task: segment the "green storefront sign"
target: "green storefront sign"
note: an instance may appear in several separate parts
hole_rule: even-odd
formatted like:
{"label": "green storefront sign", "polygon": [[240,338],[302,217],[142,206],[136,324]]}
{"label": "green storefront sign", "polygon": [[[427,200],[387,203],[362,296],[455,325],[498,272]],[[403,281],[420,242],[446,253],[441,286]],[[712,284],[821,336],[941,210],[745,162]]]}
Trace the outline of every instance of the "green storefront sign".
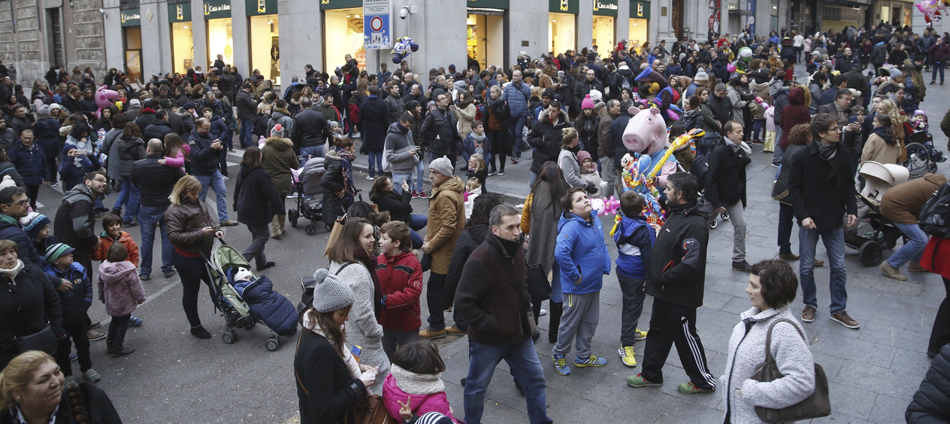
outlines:
{"label": "green storefront sign", "polygon": [[191,16],[191,3],[179,3],[177,4],[168,4],[168,18],[170,23],[183,22],[190,22],[192,17]]}
{"label": "green storefront sign", "polygon": [[649,19],[651,10],[649,2],[637,1],[630,1],[630,19]]}
{"label": "green storefront sign", "polygon": [[224,18],[231,18],[231,7],[230,0],[203,0],[204,20]]}
{"label": "green storefront sign", "polygon": [[550,0],[549,5],[549,13],[560,13],[579,14],[579,0]]}
{"label": "green storefront sign", "polygon": [[618,4],[618,0],[593,0],[593,15],[606,16],[617,17],[619,8]]}
{"label": "green storefront sign", "polygon": [[271,15],[279,13],[278,12],[277,0],[245,0],[246,6],[246,12],[247,16]]}
{"label": "green storefront sign", "polygon": [[362,0],[320,0],[320,9],[323,10],[341,9],[350,8],[362,8],[363,4]]}
{"label": "green storefront sign", "polygon": [[509,10],[509,0],[468,0],[468,8],[483,8],[498,9]]}
{"label": "green storefront sign", "polygon": [[120,10],[120,21],[122,27],[135,27],[140,26],[141,17],[139,8]]}

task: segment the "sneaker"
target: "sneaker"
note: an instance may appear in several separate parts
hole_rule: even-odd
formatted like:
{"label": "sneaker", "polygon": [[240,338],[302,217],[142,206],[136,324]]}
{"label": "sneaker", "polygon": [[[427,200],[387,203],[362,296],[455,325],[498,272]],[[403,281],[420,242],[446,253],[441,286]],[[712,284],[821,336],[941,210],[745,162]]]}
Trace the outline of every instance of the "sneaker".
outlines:
{"label": "sneaker", "polygon": [[196,326],[197,327],[192,327],[190,331],[192,335],[198,338],[203,339],[209,339],[213,336],[209,332],[200,325]]}
{"label": "sneaker", "polygon": [[100,374],[93,369],[91,368],[89,369],[83,373],[83,378],[87,381],[93,383],[97,383],[102,380],[101,379]]}
{"label": "sneaker", "polygon": [[565,376],[569,376],[571,373],[571,369],[566,363],[565,355],[553,355],[552,360],[554,364],[555,371],[559,374]]}
{"label": "sneaker", "polygon": [[70,376],[66,376],[65,379],[64,383],[64,387],[73,387],[78,386],[78,385],[74,377]]}
{"label": "sneaker", "polygon": [[908,269],[908,271],[913,272],[929,272],[929,270],[923,267],[918,263],[920,262],[909,262]]}
{"label": "sneaker", "polygon": [[499,171],[497,174],[497,176],[503,176],[505,175],[504,171]]}
{"label": "sneaker", "polygon": [[786,261],[794,261],[799,260],[800,256],[794,254],[788,253],[790,254],[781,254],[780,253],[779,258]]}
{"label": "sneaker", "polygon": [[164,273],[163,276],[166,280],[167,279],[174,277],[176,275],[176,271],[174,270],[170,271],[172,272]]}
{"label": "sneaker", "polygon": [[635,354],[633,346],[623,346],[618,349],[618,352],[624,365],[631,367],[636,367],[637,363],[635,358]]}
{"label": "sneaker", "polygon": [[229,177],[225,175],[225,176],[222,177],[224,181],[228,181],[229,179]]}
{"label": "sneaker", "polygon": [[101,321],[97,321],[99,320],[92,322],[88,325],[87,329],[99,328],[101,325]]}
{"label": "sneaker", "polygon": [[846,311],[842,310],[841,311],[831,314],[830,318],[835,321],[841,324],[850,329],[859,329],[860,324],[849,316]]}
{"label": "sneaker", "polygon": [[467,334],[467,332],[461,330],[454,325],[446,328],[445,331],[448,334],[458,335]]}
{"label": "sneaker", "polygon": [[512,165],[513,164],[518,164],[519,159],[515,158],[511,158]]}
{"label": "sneaker", "polygon": [[547,315],[547,310],[545,309],[540,309],[539,314],[539,316],[543,316]]}
{"label": "sneaker", "polygon": [[367,175],[366,180],[370,181],[374,181],[374,177],[370,176],[368,176]]}
{"label": "sneaker", "polygon": [[[51,183],[50,187],[57,187],[59,184],[59,182],[55,182]],[[930,83],[933,84],[933,83],[934,82]]]}
{"label": "sneaker", "polygon": [[592,355],[585,359],[575,358],[574,365],[579,368],[588,367],[602,367],[606,365],[608,361],[604,358],[602,358]]}
{"label": "sneaker", "polygon": [[747,261],[743,260],[741,261],[733,261],[732,264],[732,269],[735,270],[743,272],[751,272],[752,268],[752,267]]}
{"label": "sneaker", "polygon": [[142,326],[144,320],[140,318],[133,315],[130,318],[128,325],[132,327],[138,327]]}
{"label": "sneaker", "polygon": [[424,191],[420,191],[419,194],[419,198],[425,199],[429,197],[427,195]]}
{"label": "sneaker", "polygon": [[220,226],[225,227],[233,226],[237,226],[239,223],[236,221],[230,219],[220,223]]}
{"label": "sneaker", "polygon": [[808,306],[806,305],[801,315],[801,320],[804,322],[809,323],[813,322],[815,318],[816,308],[812,306]]}
{"label": "sneaker", "polygon": [[70,353],[69,358],[69,360],[73,362],[78,361],[78,354],[76,353]]}
{"label": "sneaker", "polygon": [[715,391],[715,389],[706,389],[700,388],[696,386],[691,381],[686,383],[681,384],[677,387],[679,392],[685,394],[690,394],[711,393]]}
{"label": "sneaker", "polygon": [[887,261],[883,261],[879,267],[883,274],[888,277],[900,281],[907,281],[907,277],[901,274],[899,270],[891,265]]}
{"label": "sneaker", "polygon": [[441,330],[432,330],[427,328],[423,330],[419,331],[419,337],[426,339],[438,339],[445,338],[447,333],[445,329]]}
{"label": "sneaker", "polygon": [[492,171],[488,173],[488,176],[493,176],[497,175],[497,171]]}
{"label": "sneaker", "polygon": [[419,195],[417,191],[413,190],[411,193],[411,198],[413,198],[414,199],[419,197]]}
{"label": "sneaker", "polygon": [[294,192],[287,196],[287,198],[292,199],[294,199],[298,197],[299,195],[298,193]]}
{"label": "sneaker", "polygon": [[628,385],[636,388],[649,387],[657,387],[662,386],[662,383],[653,383],[646,380],[642,377],[642,374],[638,374],[635,376],[631,376],[626,379]]}
{"label": "sneaker", "polygon": [[102,340],[106,338],[105,334],[94,329],[90,329],[88,330],[87,331],[87,337],[89,341],[93,341]]}
{"label": "sneaker", "polygon": [[139,275],[140,280],[143,281],[149,281],[150,279],[150,275]]}
{"label": "sneaker", "polygon": [[645,340],[648,334],[649,333],[638,328],[635,331],[635,341],[640,341]]}

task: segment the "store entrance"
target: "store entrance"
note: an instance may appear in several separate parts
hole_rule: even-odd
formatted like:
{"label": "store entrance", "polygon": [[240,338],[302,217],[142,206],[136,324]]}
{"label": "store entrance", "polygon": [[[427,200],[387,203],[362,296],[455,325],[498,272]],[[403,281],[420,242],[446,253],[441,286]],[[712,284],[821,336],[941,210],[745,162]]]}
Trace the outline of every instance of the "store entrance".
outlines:
{"label": "store entrance", "polygon": [[191,22],[176,22],[171,24],[171,34],[172,50],[173,68],[175,72],[183,75],[187,73],[187,69],[194,66],[193,60],[194,56],[193,41],[193,32]]}
{"label": "store entrance", "polygon": [[272,15],[250,16],[250,57],[252,70],[259,70],[264,78],[271,80],[276,86],[281,84],[280,78],[279,61],[280,57],[278,15]]}
{"label": "store entrance", "polygon": [[141,42],[141,27],[123,27],[124,36],[123,37],[125,46],[124,53],[126,70],[132,81],[142,81],[142,62],[141,53],[142,49]]}
{"label": "store entrance", "polygon": [[563,53],[568,50],[576,50],[576,15],[572,14],[558,13],[549,13],[549,40],[550,52],[557,54]]}
{"label": "store entrance", "polygon": [[205,72],[210,71],[211,65],[216,59],[218,54],[223,55],[223,60],[225,64],[233,65],[233,46],[232,29],[233,27],[231,18],[222,18],[218,19],[210,19],[206,21],[208,45],[208,67]]}
{"label": "store entrance", "polygon": [[598,50],[603,58],[608,58],[614,49],[615,41],[615,18],[610,16],[601,16],[595,15],[593,18],[593,44],[598,46]]}
{"label": "store entrance", "polygon": [[341,9],[325,10],[325,29],[324,46],[326,70],[332,76],[335,69],[345,64],[347,55],[356,58],[361,68],[365,66],[365,62],[357,57],[363,57],[363,53],[364,25],[362,14],[362,8],[351,8],[347,9]]}
{"label": "store entrance", "polygon": [[485,69],[490,65],[500,66],[507,69],[505,36],[506,32],[505,27],[507,18],[504,10],[496,9],[468,8],[469,13],[467,21],[467,40],[468,68],[477,68],[479,71]]}

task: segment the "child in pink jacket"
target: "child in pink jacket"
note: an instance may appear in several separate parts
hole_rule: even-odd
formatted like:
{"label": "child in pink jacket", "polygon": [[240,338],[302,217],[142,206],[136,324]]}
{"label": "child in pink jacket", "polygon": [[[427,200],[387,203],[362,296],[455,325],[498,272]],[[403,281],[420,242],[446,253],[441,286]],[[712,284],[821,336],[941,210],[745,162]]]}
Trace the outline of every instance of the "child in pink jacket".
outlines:
{"label": "child in pink jacket", "polygon": [[391,359],[392,364],[391,373],[386,377],[383,387],[383,402],[390,416],[398,422],[404,422],[400,410],[404,404],[410,408],[414,418],[430,412],[438,412],[450,418],[455,423],[459,422],[453,416],[445,391],[445,387],[440,375],[446,368],[435,344],[427,340],[421,340],[403,345],[395,352]]}
{"label": "child in pink jacket", "polygon": [[164,144],[165,146],[165,156],[163,159],[159,159],[159,163],[166,166],[180,168],[182,172],[186,172],[185,166],[185,161],[191,150],[189,145],[182,142],[181,138],[176,133],[171,133],[165,136]]}
{"label": "child in pink jacket", "polygon": [[135,267],[129,260],[128,250],[123,243],[114,243],[109,248],[106,255],[106,260],[101,263],[98,275],[98,286],[99,298],[105,305],[107,313],[112,317],[107,338],[107,354],[118,357],[134,353],[134,348],[123,346],[126,332],[132,312],[136,309],[136,304],[141,304],[146,300],[144,290]]}

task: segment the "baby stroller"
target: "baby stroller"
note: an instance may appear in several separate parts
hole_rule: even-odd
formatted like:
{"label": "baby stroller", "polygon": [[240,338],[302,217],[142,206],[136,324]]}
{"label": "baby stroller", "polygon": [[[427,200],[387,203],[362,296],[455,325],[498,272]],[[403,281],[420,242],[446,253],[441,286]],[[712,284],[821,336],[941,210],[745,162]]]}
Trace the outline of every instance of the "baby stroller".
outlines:
{"label": "baby stroller", "polygon": [[845,231],[845,243],[848,247],[858,250],[859,259],[864,266],[878,266],[883,260],[883,250],[896,248],[897,240],[904,235],[895,225],[882,214],[880,206],[880,200],[887,189],[907,181],[909,177],[908,169],[896,164],[881,164],[877,162],[869,161],[862,164],[860,174],[866,181],[866,185],[862,192],[856,196],[859,203],[858,214],[858,226],[864,218],[868,218],[871,231],[867,232],[863,235],[858,235],[856,227],[853,232]]}
{"label": "baby stroller", "polygon": [[[307,235],[316,234],[316,224],[322,222],[323,209],[322,198],[324,190],[320,183],[325,171],[324,165],[325,161],[323,157],[315,157],[308,160],[300,172],[292,171],[294,188],[297,192],[297,208],[288,211],[288,218],[292,227],[296,227],[300,216],[307,219],[311,222],[304,228]],[[325,229],[330,232],[330,227]]]}
{"label": "baby stroller", "polygon": [[251,266],[239,251],[221,241],[223,243],[213,251],[210,258],[205,257],[206,266],[212,281],[211,285],[213,302],[217,310],[221,310],[225,316],[227,329],[222,338],[226,344],[233,344],[239,339],[235,329],[251,330],[258,322],[263,322],[271,331],[271,335],[265,342],[266,350],[275,351],[280,347],[280,335],[289,336],[295,334],[298,316],[292,303],[284,297],[272,290],[272,282],[265,276],[242,281],[235,281],[235,277],[241,269],[250,270]]}
{"label": "baby stroller", "polygon": [[922,142],[913,136],[906,146],[907,159],[903,164],[908,170],[912,178],[918,178],[923,176],[927,173],[936,173],[938,164],[947,160],[941,153],[932,147],[932,143]]}

